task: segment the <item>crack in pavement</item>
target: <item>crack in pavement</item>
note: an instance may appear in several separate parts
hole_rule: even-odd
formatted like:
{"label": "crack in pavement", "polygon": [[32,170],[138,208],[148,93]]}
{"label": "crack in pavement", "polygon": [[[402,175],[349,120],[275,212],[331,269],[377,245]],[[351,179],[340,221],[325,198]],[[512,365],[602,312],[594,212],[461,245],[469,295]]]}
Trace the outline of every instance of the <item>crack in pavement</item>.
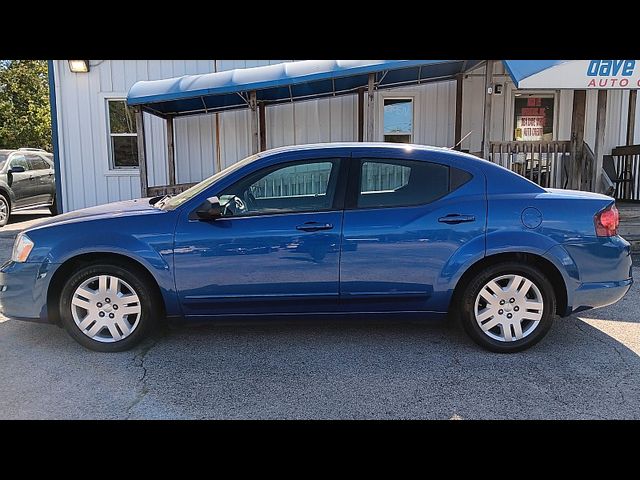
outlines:
{"label": "crack in pavement", "polygon": [[145,360],[147,355],[160,341],[162,337],[158,336],[144,345],[143,345],[133,358],[134,366],[138,367],[142,369],[142,375],[138,380],[139,390],[130,406],[127,409],[126,420],[131,418],[133,409],[143,400],[149,391],[149,390],[146,384],[146,379],[148,371],[145,365]]}

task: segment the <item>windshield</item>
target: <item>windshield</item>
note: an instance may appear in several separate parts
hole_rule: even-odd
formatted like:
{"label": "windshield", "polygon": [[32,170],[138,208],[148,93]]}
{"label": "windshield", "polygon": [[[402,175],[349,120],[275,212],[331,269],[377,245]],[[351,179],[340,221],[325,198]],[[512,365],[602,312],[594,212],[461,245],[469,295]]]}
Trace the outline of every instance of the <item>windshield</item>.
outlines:
{"label": "windshield", "polygon": [[254,154],[230,166],[208,178],[193,186],[181,193],[167,199],[163,202],[160,208],[164,210],[173,210],[199,194],[217,181],[260,157],[260,154]]}

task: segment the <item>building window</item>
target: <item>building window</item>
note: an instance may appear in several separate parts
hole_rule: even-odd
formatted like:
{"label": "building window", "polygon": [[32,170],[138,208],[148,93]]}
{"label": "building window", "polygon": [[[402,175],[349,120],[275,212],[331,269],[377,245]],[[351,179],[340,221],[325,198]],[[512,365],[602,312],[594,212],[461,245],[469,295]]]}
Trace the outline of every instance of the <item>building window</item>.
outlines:
{"label": "building window", "polygon": [[383,115],[384,141],[396,143],[411,143],[413,138],[413,99],[409,98],[385,98],[383,106]]}
{"label": "building window", "polygon": [[111,168],[116,169],[129,169],[138,167],[137,134],[135,120],[135,115],[132,109],[126,105],[126,101],[119,99],[115,100],[107,99],[110,143],[110,156]]}
{"label": "building window", "polygon": [[525,96],[515,96],[514,103],[514,140],[519,141],[553,141],[554,116],[554,96],[537,95]]}

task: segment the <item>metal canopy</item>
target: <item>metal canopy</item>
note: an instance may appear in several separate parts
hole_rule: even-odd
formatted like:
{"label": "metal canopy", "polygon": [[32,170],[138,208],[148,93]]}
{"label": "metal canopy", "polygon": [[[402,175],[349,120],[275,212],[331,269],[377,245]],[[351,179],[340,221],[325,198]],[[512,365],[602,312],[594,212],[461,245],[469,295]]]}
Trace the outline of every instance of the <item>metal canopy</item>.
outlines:
{"label": "metal canopy", "polygon": [[522,80],[550,68],[565,62],[567,60],[502,60],[505,68],[511,77],[517,88]]}
{"label": "metal canopy", "polygon": [[367,86],[370,74],[375,75],[375,84],[378,89],[452,79],[458,74],[475,67],[481,61],[477,60],[328,60],[323,61],[301,61],[197,75],[150,81],[140,81],[134,84],[130,90],[127,99],[129,106],[140,106],[143,110],[161,117],[170,117],[208,113],[247,107],[250,102],[249,92],[255,91],[255,101],[273,104],[352,93]]}

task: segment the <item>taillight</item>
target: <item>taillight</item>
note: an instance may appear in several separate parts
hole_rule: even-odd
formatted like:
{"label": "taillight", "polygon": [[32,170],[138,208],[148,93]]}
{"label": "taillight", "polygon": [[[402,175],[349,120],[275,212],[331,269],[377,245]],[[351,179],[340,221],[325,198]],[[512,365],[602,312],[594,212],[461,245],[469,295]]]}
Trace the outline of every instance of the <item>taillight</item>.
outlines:
{"label": "taillight", "polygon": [[594,222],[597,236],[602,237],[609,237],[617,235],[617,230],[619,223],[619,213],[614,203],[613,205],[597,213],[594,218]]}

